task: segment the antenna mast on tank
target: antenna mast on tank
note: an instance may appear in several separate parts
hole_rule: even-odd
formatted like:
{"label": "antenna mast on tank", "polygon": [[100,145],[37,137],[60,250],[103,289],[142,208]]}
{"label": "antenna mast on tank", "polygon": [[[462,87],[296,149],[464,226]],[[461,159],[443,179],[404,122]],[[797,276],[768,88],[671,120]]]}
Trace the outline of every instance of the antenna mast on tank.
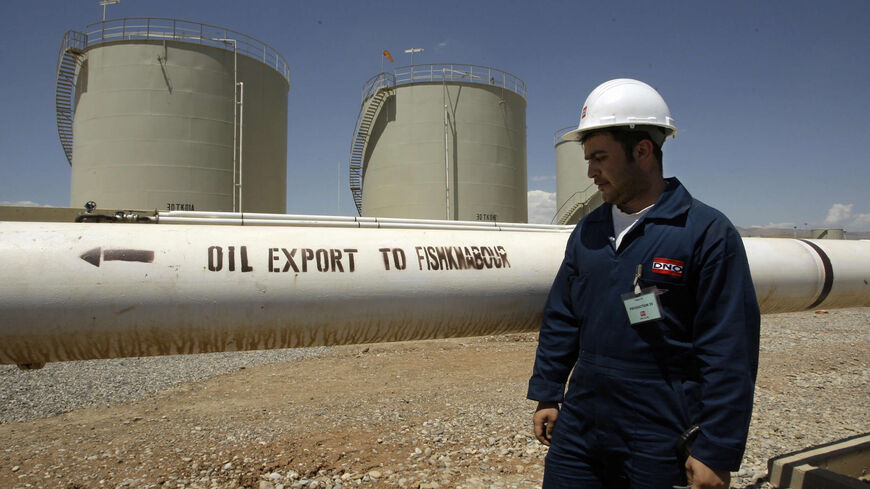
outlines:
{"label": "antenna mast on tank", "polygon": [[407,49],[403,52],[410,54],[410,65],[413,65],[413,57],[414,53],[419,53],[424,51],[424,49],[422,48],[409,48],[411,49]]}
{"label": "antenna mast on tank", "polygon": [[97,4],[103,7],[102,20],[103,21],[107,20],[106,19],[106,8],[108,5],[112,5],[120,3],[121,0],[102,0]]}

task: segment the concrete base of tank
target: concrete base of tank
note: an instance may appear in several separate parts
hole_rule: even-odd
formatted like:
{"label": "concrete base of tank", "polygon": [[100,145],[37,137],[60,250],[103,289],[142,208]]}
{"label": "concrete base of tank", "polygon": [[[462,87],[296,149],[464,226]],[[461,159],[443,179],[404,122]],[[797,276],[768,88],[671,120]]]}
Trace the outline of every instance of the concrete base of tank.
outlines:
{"label": "concrete base of tank", "polygon": [[807,489],[864,489],[868,487],[867,478],[870,473],[870,432],[819,447],[811,447],[805,450],[770,459],[768,465],[771,485],[776,488]]}

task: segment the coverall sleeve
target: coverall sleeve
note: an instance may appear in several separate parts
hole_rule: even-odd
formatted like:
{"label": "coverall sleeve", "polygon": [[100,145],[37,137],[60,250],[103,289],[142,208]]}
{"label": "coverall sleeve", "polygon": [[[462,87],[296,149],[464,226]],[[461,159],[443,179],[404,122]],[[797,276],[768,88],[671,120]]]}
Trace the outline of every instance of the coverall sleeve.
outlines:
{"label": "coverall sleeve", "polygon": [[745,446],[751,417],[759,349],[760,313],[742,240],[734,227],[723,216],[709,227],[700,250],[699,273],[696,296],[697,310],[693,327],[693,344],[700,375],[701,400],[699,418],[695,421],[702,429],[691,450],[692,456],[713,468],[734,471],[739,469]]}
{"label": "coverall sleeve", "polygon": [[565,256],[550,290],[543,315],[533,373],[530,379],[527,395],[528,399],[546,402],[562,402],[568,377],[577,360],[579,352],[579,336],[580,326],[575,316],[571,300],[571,282],[577,278],[577,267],[575,261],[574,243],[579,233],[580,225],[573,232],[567,243]]}

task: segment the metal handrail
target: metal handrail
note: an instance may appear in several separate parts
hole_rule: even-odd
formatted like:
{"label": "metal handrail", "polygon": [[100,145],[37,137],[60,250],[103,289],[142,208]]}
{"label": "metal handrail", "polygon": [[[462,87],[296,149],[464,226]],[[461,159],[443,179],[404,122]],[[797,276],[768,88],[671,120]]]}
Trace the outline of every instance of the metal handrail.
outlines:
{"label": "metal handrail", "polygon": [[[550,222],[552,223],[557,222],[563,223],[579,207],[585,205],[595,197],[596,193],[588,194],[590,189],[596,185],[594,183],[590,183],[586,188],[575,192],[565,200],[562,204],[556,211]],[[563,214],[563,208],[568,211]]]}
{"label": "metal handrail", "polygon": [[568,126],[557,130],[554,134],[554,146],[562,142],[567,142],[562,140],[562,136],[569,132],[577,129],[577,126]]}
{"label": "metal handrail", "polygon": [[396,78],[394,73],[387,72],[383,72],[375,75],[368,80],[366,82],[363,88],[362,95],[362,104],[364,105],[366,101],[378,92],[381,88],[391,88],[396,86]]}
{"label": "metal handrail", "polygon": [[65,52],[71,49],[77,51],[82,51],[87,45],[87,37],[85,33],[72,30],[68,30],[65,34],[60,47],[57,60],[57,71],[59,71]]}
{"label": "metal handrail", "polygon": [[259,61],[280,73],[289,84],[290,70],[284,57],[268,44],[236,31],[222,27],[179,19],[143,17],[113,19],[89,24],[86,29],[83,48],[110,42],[145,39],[152,40],[172,40],[216,47],[232,52],[235,48],[230,40],[235,41],[237,52]]}
{"label": "metal handrail", "polygon": [[402,85],[425,82],[457,81],[502,87],[526,98],[526,84],[518,77],[510,73],[490,67],[466,64],[447,63],[442,64],[410,65],[396,68],[393,72],[385,72],[377,74],[368,80],[364,86],[362,96],[361,106],[381,88],[391,88]]}
{"label": "metal handrail", "polygon": [[[361,216],[362,200],[361,192],[362,188],[363,166],[363,161],[365,149],[368,142],[368,132],[371,127],[365,127],[365,133],[361,135],[362,126],[366,109],[366,103],[370,100],[379,104],[383,99],[376,99],[372,100],[372,96],[383,90],[388,90],[390,86],[389,82],[391,74],[387,73],[382,73],[372,78],[367,85],[371,91],[371,95],[365,98],[358,114],[352,139],[351,150],[351,156],[349,166],[349,182],[351,190],[357,210]],[[373,117],[380,108],[379,106],[370,107]]]}
{"label": "metal handrail", "polygon": [[65,34],[58,54],[55,83],[55,101],[57,126],[59,138],[65,155],[70,165],[72,164],[73,154],[73,115],[75,102],[74,98],[75,86],[81,59],[80,55],[87,43],[86,34],[69,29]]}
{"label": "metal handrail", "polygon": [[572,231],[574,226],[498,222],[492,221],[464,221],[371,217],[311,215],[216,212],[188,211],[157,211],[155,218],[148,218],[147,222],[169,224],[197,224],[283,226],[352,228],[411,229],[454,229],[544,232],[555,232],[564,233]]}

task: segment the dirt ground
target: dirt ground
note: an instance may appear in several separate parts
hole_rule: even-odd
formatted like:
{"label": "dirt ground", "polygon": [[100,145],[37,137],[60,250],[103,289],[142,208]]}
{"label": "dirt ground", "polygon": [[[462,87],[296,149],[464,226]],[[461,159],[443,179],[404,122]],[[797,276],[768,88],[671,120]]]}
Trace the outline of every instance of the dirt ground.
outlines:
{"label": "dirt ground", "polygon": [[[523,399],[535,349],[534,334],[495,337],[341,347],[322,356],[297,362],[256,367],[166,391],[142,401],[110,407],[89,408],[26,423],[0,425],[0,487],[59,487],[64,488],[165,486],[170,487],[259,487],[260,474],[298,472],[300,480],[326,474],[386,487],[399,487],[400,474],[407,473],[405,486],[437,480],[442,488],[466,479],[485,478],[493,473],[521,484],[539,479],[543,452],[531,438],[530,418],[534,403]],[[462,466],[477,454],[459,458],[460,451],[491,447],[491,437],[500,441],[508,435],[512,447],[522,440],[521,456],[498,456],[499,451],[480,464]],[[452,420],[462,422],[461,439],[440,438],[432,428]],[[428,476],[417,476],[425,465],[433,452],[440,457],[454,453],[451,464],[433,469]],[[518,415],[526,422],[520,426],[506,426],[503,419]],[[381,472],[381,481],[368,475]]]}
{"label": "dirt ground", "polygon": [[[0,488],[216,488],[293,489],[365,487],[415,489],[540,488],[545,449],[531,435],[531,416],[535,403],[524,398],[537,344],[535,333],[489,337],[337,347],[320,356],[293,362],[261,365],[163,391],[136,402],[80,409],[56,417],[0,425]],[[756,403],[744,465],[747,472],[737,475],[735,487],[767,487],[751,483],[765,471],[767,458],[870,430],[866,400],[870,392],[870,307],[815,314],[811,312],[764,316]]]}

